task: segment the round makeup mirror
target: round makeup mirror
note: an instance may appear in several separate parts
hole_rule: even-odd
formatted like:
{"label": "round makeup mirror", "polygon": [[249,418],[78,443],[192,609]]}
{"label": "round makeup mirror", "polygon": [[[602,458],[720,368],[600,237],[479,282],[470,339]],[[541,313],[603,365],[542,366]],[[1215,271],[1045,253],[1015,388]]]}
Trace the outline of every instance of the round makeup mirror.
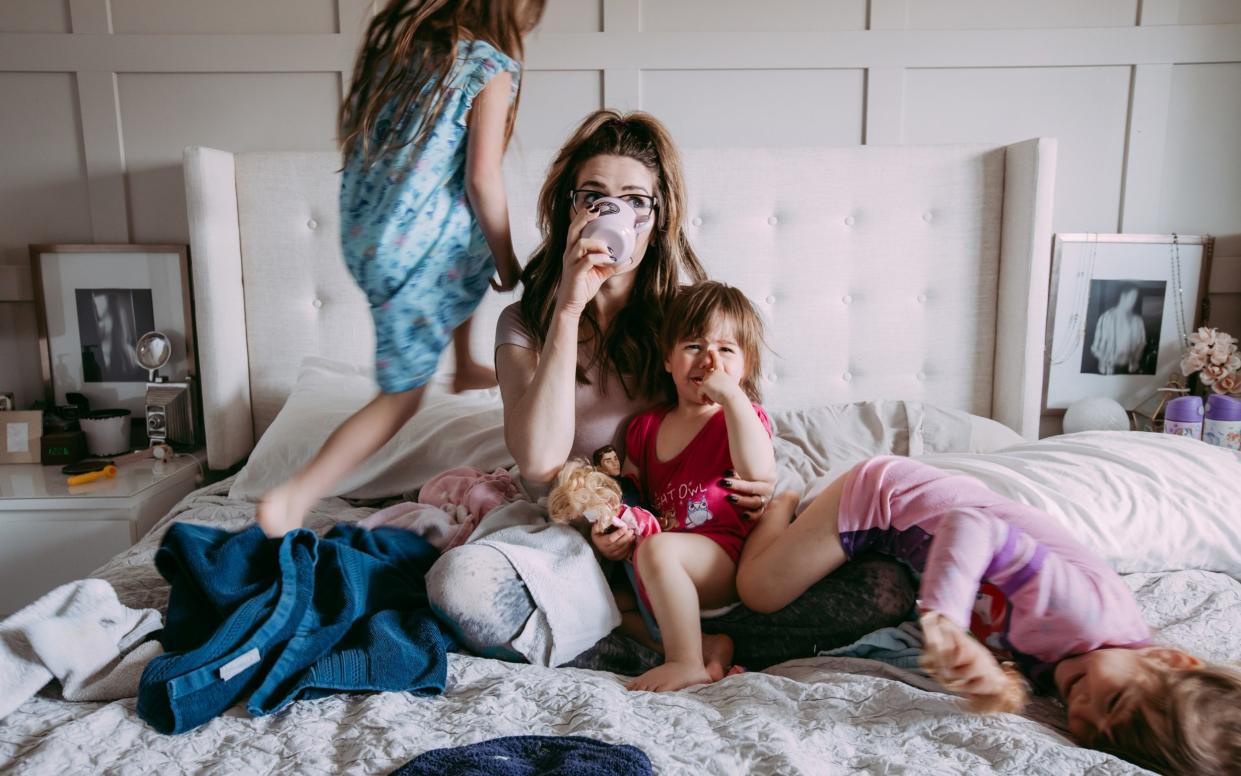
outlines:
{"label": "round makeup mirror", "polygon": [[172,344],[168,337],[159,331],[153,331],[145,334],[139,339],[136,348],[136,354],[139,364],[149,372],[151,382],[155,382],[158,370],[168,363],[172,354]]}

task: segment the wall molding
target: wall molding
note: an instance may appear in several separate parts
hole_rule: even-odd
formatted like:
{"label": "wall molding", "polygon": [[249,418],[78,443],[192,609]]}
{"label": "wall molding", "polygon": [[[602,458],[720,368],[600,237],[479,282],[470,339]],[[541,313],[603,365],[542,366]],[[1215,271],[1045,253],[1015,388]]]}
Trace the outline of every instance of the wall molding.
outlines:
{"label": "wall molding", "polygon": [[[635,51],[642,51],[641,69],[700,69],[1060,67],[1236,62],[1241,54],[1241,24],[1181,26],[996,30],[927,30],[887,29],[829,32],[778,32],[661,33],[624,30],[593,33],[550,33],[533,36],[527,48],[527,67],[532,70],[633,70]],[[357,33],[223,35],[0,33],[0,71],[17,72],[295,72],[352,71]]]}
{"label": "wall molding", "polygon": [[[602,99],[603,105],[625,112],[639,110],[641,106],[642,71],[631,61],[624,66],[605,66],[602,71]],[[632,35],[641,31],[641,0],[602,0],[602,30],[600,35],[610,36],[620,34]],[[528,55],[543,44],[544,36],[540,36],[527,47]]]}

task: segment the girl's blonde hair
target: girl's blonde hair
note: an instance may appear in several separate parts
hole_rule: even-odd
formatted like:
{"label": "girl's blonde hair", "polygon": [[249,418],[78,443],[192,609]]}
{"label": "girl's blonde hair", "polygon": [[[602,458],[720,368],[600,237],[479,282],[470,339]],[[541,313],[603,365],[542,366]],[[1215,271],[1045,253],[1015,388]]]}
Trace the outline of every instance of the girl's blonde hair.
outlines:
{"label": "girl's blonde hair", "polygon": [[705,273],[684,231],[686,204],[685,182],[680,157],[667,129],[654,116],[641,112],[623,114],[613,110],[599,110],[587,116],[555,156],[538,199],[538,225],[543,239],[523,271],[522,280],[525,289],[520,302],[521,319],[541,347],[551,322],[562,272],[567,233],[571,221],[570,198],[580,168],[593,157],[612,155],[635,159],[654,174],[657,203],[651,241],[639,265],[630,299],[603,334],[593,301],[581,317],[592,335],[593,353],[590,363],[578,365],[577,383],[590,384],[585,371],[597,363],[605,387],[609,373],[616,372],[630,397],[656,398],[664,389],[662,359],[656,344],[664,307],[671,301],[683,276],[695,282],[705,279]]}
{"label": "girl's blonde hair", "polygon": [[[746,362],[746,373],[739,383],[752,402],[761,403],[760,377],[762,373],[762,353],[766,346],[763,321],[747,297],[738,289],[716,281],[705,281],[681,290],[667,310],[660,338],[663,355],[667,358],[678,343],[702,337],[718,319],[732,324],[737,341]],[[676,389],[671,389],[673,399]]]}
{"label": "girl's blonde hair", "polygon": [[1173,669],[1152,660],[1150,667],[1150,680],[1135,684],[1140,698],[1128,719],[1102,732],[1086,745],[1114,754],[1159,773],[1216,776],[1241,773],[1241,672],[1225,666],[1208,664],[1193,668]]}
{"label": "girl's blonde hair", "polygon": [[[367,168],[383,155],[406,145],[422,147],[444,108],[448,79],[455,64],[458,44],[462,37],[484,41],[517,61],[524,59],[523,36],[541,20],[546,0],[391,0],[369,23],[362,48],[355,63],[350,91],[339,111],[339,134],[345,159],[358,152]],[[505,142],[511,134],[521,89],[510,110]],[[379,132],[382,116],[391,116],[391,122],[384,132]],[[405,122],[413,115],[418,123],[413,131]]]}

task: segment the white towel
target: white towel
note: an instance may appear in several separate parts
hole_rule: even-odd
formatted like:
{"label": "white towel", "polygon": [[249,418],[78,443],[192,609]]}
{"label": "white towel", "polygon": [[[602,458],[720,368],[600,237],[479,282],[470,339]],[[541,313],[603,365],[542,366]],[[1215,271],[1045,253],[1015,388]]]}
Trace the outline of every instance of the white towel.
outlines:
{"label": "white towel", "polygon": [[135,610],[121,605],[111,585],[101,579],[85,579],[61,586],[0,623],[0,719],[16,709],[55,678],[61,682],[64,699],[82,701],[108,700],[135,696],[143,669],[161,650],[157,642],[142,643],[148,635],[161,627],[161,616],[155,609]]}
{"label": "white towel", "polygon": [[549,522],[545,508],[526,501],[520,501],[495,508],[484,517],[469,542],[492,547],[505,555],[525,583],[537,608],[512,646],[531,663],[544,666],[556,666],[568,662],[619,626],[621,618],[606,579],[589,543],[579,532],[567,526]]}

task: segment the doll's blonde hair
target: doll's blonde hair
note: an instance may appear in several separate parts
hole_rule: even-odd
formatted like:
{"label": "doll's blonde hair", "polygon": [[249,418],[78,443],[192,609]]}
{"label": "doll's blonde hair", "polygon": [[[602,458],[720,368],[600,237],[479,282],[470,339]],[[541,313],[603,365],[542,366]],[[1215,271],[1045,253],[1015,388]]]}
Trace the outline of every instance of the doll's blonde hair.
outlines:
{"label": "doll's blonde hair", "polygon": [[584,459],[572,459],[565,464],[560,471],[555,485],[548,497],[549,516],[554,522],[568,524],[585,518],[596,527],[607,526],[621,504],[621,490],[619,484],[609,475],[597,469]]}

